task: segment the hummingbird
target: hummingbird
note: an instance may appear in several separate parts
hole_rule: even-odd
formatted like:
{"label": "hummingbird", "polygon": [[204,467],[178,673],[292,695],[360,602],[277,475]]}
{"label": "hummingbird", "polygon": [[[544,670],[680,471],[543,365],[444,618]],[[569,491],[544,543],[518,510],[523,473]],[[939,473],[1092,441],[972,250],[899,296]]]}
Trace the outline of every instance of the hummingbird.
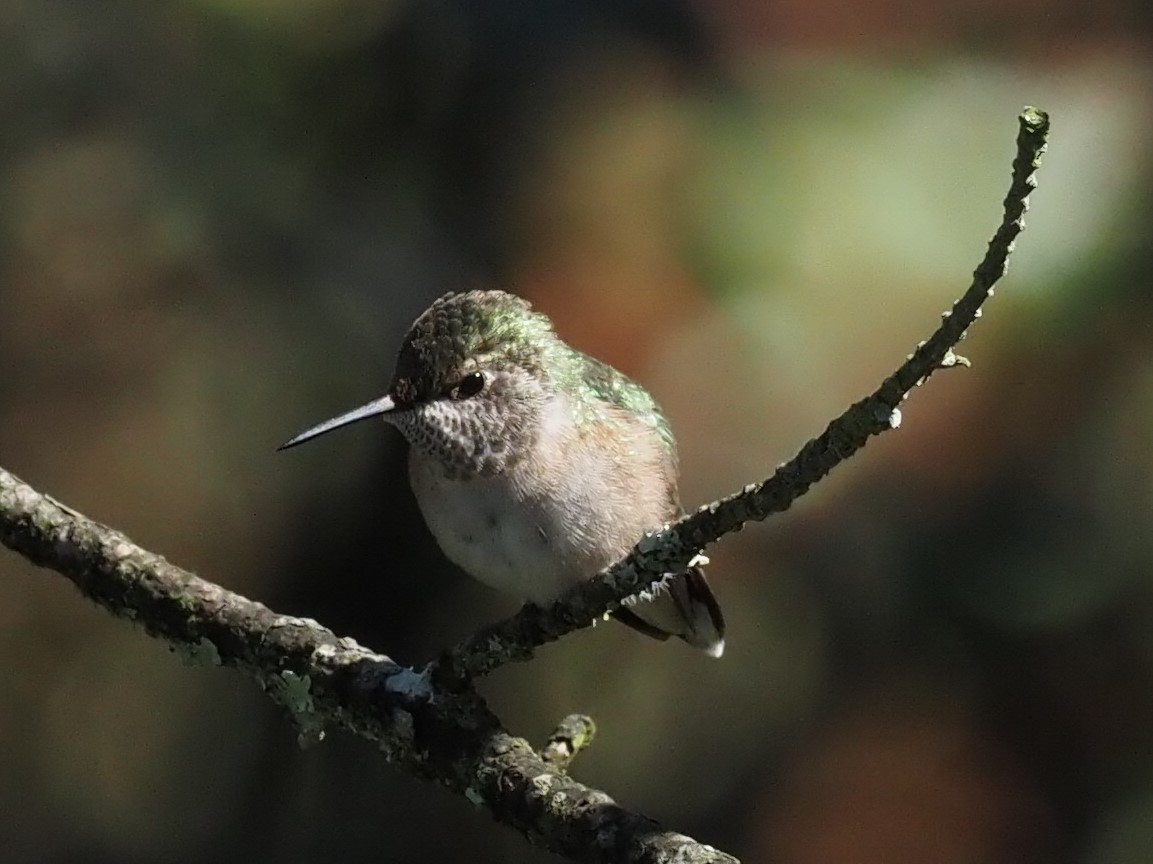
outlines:
{"label": "hummingbird", "polygon": [[[498,290],[476,290],[442,295],[415,320],[400,346],[392,380],[384,396],[299,433],[278,448],[291,448],[341,427],[377,416],[397,428],[409,444],[408,469],[412,489],[425,522],[447,558],[480,582],[539,606],[548,605],[568,589],[623,558],[644,535],[681,516],[676,445],[669,423],[650,393],[612,367],[567,345],[555,332],[549,318],[520,297]],[[675,636],[717,658],[724,651],[724,619],[697,559],[684,573],[669,574],[653,589],[626,601],[612,617],[660,641]]]}

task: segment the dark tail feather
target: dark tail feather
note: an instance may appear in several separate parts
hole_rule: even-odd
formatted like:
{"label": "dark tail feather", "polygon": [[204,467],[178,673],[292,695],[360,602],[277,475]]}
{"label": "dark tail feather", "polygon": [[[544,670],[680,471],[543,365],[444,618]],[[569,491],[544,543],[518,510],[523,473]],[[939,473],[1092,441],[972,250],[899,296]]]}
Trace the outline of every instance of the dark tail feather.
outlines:
{"label": "dark tail feather", "polygon": [[628,607],[621,607],[611,614],[614,619],[645,635],[660,641],[667,641],[671,634],[643,620]]}
{"label": "dark tail feather", "polygon": [[[692,605],[705,610],[715,636],[710,639],[706,637],[707,645],[690,637],[682,637],[689,643],[702,648],[715,657],[720,657],[724,649],[725,620],[721,607],[710,587],[702,568],[694,565],[684,577]],[[698,635],[697,620],[692,609],[685,610],[687,620],[693,623],[694,635]]]}
{"label": "dark tail feather", "polygon": [[712,592],[701,568],[695,565],[684,573],[672,579],[651,603],[643,601],[624,606],[613,613],[613,617],[645,635],[663,641],[674,635],[715,657],[720,657],[724,649],[724,618],[719,604]]}

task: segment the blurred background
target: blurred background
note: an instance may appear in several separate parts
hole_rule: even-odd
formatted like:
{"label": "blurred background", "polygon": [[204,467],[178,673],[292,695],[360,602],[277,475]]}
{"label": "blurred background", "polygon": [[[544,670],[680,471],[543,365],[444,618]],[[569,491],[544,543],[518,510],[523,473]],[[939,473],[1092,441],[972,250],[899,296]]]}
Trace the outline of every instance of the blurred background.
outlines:
{"label": "blurred background", "polygon": [[[284,612],[307,615],[411,665],[516,607],[444,562],[414,508],[397,433],[367,424],[286,454],[273,448],[299,429],[382,394],[407,325],[438,294],[479,285],[510,286],[551,315],[563,337],[641,380],[665,406],[681,444],[684,503],[691,508],[764,476],[893,369],[963,290],[999,218],[1021,106],[1035,103],[1052,113],[1054,138],[1012,270],[962,349],[975,368],[945,372],[907,402],[903,428],[876,441],[788,512],[712,548],[712,580],[729,617],[728,652],[721,662],[608,625],[580,634],[486,680],[482,689],[513,731],[538,742],[571,710],[593,714],[602,734],[574,772],[627,805],[751,862],[1092,862],[1153,861],[1153,53],[1153,16],[1146,1],[774,0],[490,0],[4,0],[0,6],[0,465],[176,562]],[[395,771],[362,742],[338,735],[304,752],[281,712],[234,672],[186,668],[161,645],[83,601],[64,580],[0,553],[0,860],[7,862],[408,861],[545,862],[553,859],[458,798]]]}

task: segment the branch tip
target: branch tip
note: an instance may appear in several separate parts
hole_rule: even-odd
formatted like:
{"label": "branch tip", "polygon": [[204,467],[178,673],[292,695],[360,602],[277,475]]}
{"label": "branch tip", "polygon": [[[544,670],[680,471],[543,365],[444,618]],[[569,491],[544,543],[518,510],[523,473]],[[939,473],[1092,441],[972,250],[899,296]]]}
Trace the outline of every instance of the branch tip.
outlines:
{"label": "branch tip", "polygon": [[543,761],[561,771],[566,771],[578,754],[592,744],[596,731],[596,726],[591,717],[581,714],[573,714],[564,718],[557,726],[540,752],[540,756]]}

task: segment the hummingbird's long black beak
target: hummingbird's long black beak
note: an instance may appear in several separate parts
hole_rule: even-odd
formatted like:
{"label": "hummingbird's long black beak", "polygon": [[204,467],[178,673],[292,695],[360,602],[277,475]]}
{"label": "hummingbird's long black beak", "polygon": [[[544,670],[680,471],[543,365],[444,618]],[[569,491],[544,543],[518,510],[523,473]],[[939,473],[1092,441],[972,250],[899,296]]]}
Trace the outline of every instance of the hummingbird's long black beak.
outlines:
{"label": "hummingbird's long black beak", "polygon": [[278,447],[278,451],[287,449],[303,443],[338,428],[367,419],[385,414],[395,409],[395,402],[387,395],[301,432]]}

